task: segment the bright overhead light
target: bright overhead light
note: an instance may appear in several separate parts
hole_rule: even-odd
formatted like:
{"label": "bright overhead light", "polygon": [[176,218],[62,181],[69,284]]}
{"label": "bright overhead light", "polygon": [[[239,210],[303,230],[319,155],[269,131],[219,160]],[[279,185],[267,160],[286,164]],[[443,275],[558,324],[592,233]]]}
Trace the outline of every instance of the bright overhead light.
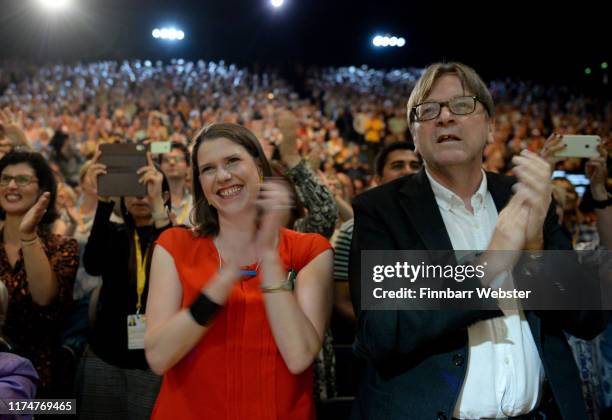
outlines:
{"label": "bright overhead light", "polygon": [[186,37],[184,31],[173,28],[156,28],[152,31],[152,35],[155,39],[170,40],[172,41],[177,40],[182,40]]}
{"label": "bright overhead light", "polygon": [[377,35],[372,38],[372,44],[376,47],[403,47],[406,42],[403,37],[399,37],[386,35],[385,36]]}
{"label": "bright overhead light", "polygon": [[50,10],[59,10],[64,9],[69,6],[70,2],[70,0],[38,0],[39,4],[43,7]]}
{"label": "bright overhead light", "polygon": [[273,7],[277,8],[281,7],[284,3],[284,0],[271,0],[270,2]]}

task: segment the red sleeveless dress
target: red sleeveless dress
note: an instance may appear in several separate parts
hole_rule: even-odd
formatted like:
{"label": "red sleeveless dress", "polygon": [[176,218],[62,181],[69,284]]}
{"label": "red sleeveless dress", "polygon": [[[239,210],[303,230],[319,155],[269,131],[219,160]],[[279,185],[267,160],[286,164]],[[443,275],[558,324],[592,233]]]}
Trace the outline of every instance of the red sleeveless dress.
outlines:
{"label": "red sleeveless dress", "polygon": [[[257,277],[245,278],[235,285],[225,306],[220,310],[208,331],[196,346],[178,363],[164,375],[163,383],[151,417],[156,420],[177,419],[237,420],[274,419],[315,419],[312,393],[313,385],[312,367],[297,376],[290,373],[275,343],[265,312],[258,273]],[[183,289],[182,308],[189,306],[203,287],[218,271],[220,259],[211,238],[195,237],[190,230],[183,228],[173,228],[163,232],[156,242],[172,255]],[[285,269],[293,268],[297,272],[318,255],[332,246],[325,238],[317,234],[305,234],[281,228],[278,249]]]}

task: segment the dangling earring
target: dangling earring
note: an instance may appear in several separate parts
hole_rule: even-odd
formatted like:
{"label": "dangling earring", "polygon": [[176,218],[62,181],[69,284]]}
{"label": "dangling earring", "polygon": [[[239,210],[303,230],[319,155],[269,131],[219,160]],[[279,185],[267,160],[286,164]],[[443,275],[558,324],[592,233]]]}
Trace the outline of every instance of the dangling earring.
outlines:
{"label": "dangling earring", "polygon": [[264,182],[264,178],[263,174],[260,174],[260,183],[263,183]]}

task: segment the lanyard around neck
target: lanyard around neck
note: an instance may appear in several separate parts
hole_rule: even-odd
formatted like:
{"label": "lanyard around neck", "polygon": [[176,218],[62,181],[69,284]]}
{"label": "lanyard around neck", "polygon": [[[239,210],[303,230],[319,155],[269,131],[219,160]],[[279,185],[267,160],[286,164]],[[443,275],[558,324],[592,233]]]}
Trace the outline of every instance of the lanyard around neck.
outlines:
{"label": "lanyard around neck", "polygon": [[143,294],[146,282],[146,263],[148,251],[148,245],[145,251],[144,259],[141,251],[139,237],[137,232],[135,228],[134,233],[134,242],[136,258],[137,289],[137,298],[136,313],[139,314],[142,306],[142,294]]}
{"label": "lanyard around neck", "polygon": [[184,205],[183,206],[181,213],[177,219],[177,224],[181,225],[187,213],[187,211],[189,207],[189,200],[184,200],[186,201]]}

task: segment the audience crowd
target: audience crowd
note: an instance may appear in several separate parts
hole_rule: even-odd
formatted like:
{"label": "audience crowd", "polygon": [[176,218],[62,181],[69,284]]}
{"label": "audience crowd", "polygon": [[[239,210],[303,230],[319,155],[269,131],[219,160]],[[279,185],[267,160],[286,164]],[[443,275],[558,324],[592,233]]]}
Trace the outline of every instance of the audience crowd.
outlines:
{"label": "audience crowd", "polygon": [[[275,175],[287,179],[297,204],[285,226],[300,232],[322,234],[337,248],[334,264],[335,297],[333,319],[314,367],[314,396],[319,402],[352,395],[359,365],[346,350],[354,338],[355,321],[348,294],[346,271],[352,226],[351,200],[361,192],[421,168],[421,160],[414,150],[405,103],[423,70],[415,68],[380,70],[366,67],[311,68],[305,74],[306,95],[301,95],[279,72],[250,70],[226,63],[176,59],[166,63],[141,60],[35,66],[17,62],[0,62],[0,198],[4,247],[0,250],[0,310],[0,369],[0,375],[21,377],[22,384],[5,395],[34,395],[30,388],[36,383],[41,398],[79,398],[84,419],[94,415],[102,404],[128,404],[125,394],[144,394],[140,407],[126,409],[133,418],[147,417],[159,388],[159,378],[148,368],[143,351],[127,349],[125,318],[136,304],[136,290],[126,278],[134,275],[134,233],[146,250],[169,225],[195,226],[194,209],[192,158],[193,139],[212,123],[240,124],[255,133]],[[612,150],[612,106],[606,98],[586,95],[574,88],[507,79],[488,81],[496,105],[494,134],[484,151],[484,170],[512,176],[512,158],[525,149],[541,154],[554,168],[553,192],[561,222],[571,236],[576,249],[593,249],[605,245],[606,234],[598,231],[594,201],[601,201],[601,191],[612,191],[609,156]],[[98,195],[96,177],[105,170],[98,164],[98,145],[117,142],[150,143],[171,142],[169,154],[153,155],[145,171],[151,184],[159,185],[155,199],[170,209],[168,221],[152,220],[140,223],[138,198],[128,197],[116,206]],[[596,420],[612,406],[612,335],[604,334],[591,342],[569,338],[581,375],[590,416]],[[595,134],[602,138],[603,171],[595,172],[585,158],[555,159],[556,134]],[[28,208],[11,208],[12,196],[32,187],[32,177],[38,177],[40,192],[32,190],[33,198]],[[50,277],[48,288],[41,291],[25,284],[34,274]],[[59,217],[46,219],[35,211],[46,203]],[[597,183],[597,191],[575,185],[579,176]],[[43,183],[45,168],[39,168],[38,153],[55,177]],[[18,165],[31,167],[28,179],[18,177]],[[47,271],[34,273],[31,261],[42,261]],[[115,381],[120,394],[116,399],[110,389]],[[0,399],[4,388],[5,377],[0,377]]]}

